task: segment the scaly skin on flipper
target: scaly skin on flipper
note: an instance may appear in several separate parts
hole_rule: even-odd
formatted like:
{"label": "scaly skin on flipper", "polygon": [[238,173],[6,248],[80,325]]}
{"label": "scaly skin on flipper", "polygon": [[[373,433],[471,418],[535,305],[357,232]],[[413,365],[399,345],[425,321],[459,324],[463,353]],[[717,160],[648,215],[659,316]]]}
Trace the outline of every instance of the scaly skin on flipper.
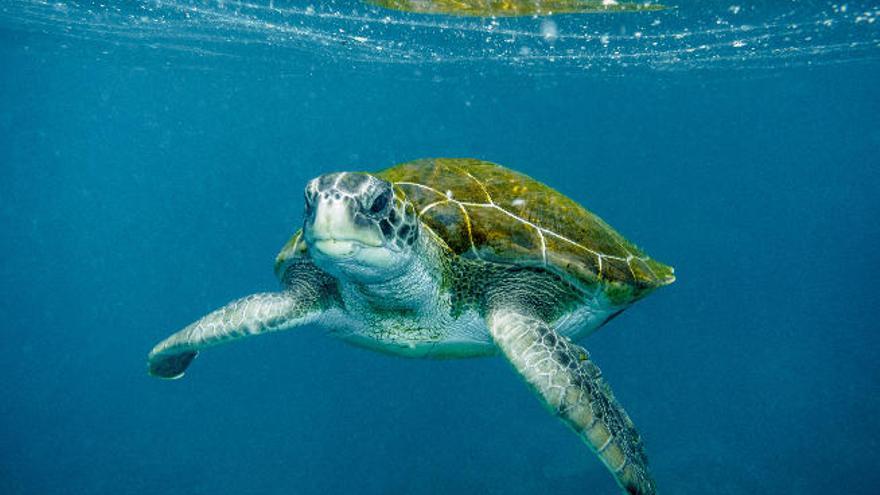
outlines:
{"label": "scaly skin on flipper", "polygon": [[148,355],[148,368],[151,375],[161,378],[172,379],[180,378],[201,349],[221,344],[245,337],[283,330],[309,323],[317,319],[326,309],[331,300],[334,288],[332,280],[305,261],[298,264],[288,269],[286,289],[282,292],[253,294],[232,302],[208,314],[156,345]]}
{"label": "scaly skin on flipper", "polygon": [[407,12],[461,16],[490,17],[502,17],[565,14],[593,14],[654,11],[666,9],[662,5],[639,2],[604,2],[600,0],[366,0],[367,2],[389,9]]}
{"label": "scaly skin on flipper", "polygon": [[650,495],[655,493],[654,483],[648,471],[647,460],[638,434],[628,415],[616,400],[599,369],[590,359],[587,351],[554,332],[544,321],[527,315],[528,309],[514,306],[491,309],[487,320],[492,337],[514,368],[553,411],[582,438],[599,457],[621,487],[629,494]]}

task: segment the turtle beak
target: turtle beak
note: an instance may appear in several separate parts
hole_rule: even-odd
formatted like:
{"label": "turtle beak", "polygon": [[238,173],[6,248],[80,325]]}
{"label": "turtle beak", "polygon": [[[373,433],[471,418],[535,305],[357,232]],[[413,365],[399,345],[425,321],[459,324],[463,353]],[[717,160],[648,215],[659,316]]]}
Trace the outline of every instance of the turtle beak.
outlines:
{"label": "turtle beak", "polygon": [[354,255],[361,247],[382,247],[384,243],[381,233],[370,223],[356,221],[357,204],[348,197],[336,197],[332,196],[326,197],[318,197],[312,207],[312,214],[306,218],[305,229],[307,243],[328,257],[348,257]]}

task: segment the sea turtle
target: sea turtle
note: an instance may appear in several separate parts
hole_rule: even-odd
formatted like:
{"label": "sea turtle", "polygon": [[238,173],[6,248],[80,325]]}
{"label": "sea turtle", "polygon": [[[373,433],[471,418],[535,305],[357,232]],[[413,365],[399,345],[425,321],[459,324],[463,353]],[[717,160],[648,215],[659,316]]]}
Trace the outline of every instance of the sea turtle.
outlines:
{"label": "sea turtle", "polygon": [[615,0],[366,0],[367,2],[389,9],[416,13],[487,17],[540,16],[553,14],[634,12],[664,10],[664,6],[647,2],[619,2]]}
{"label": "sea turtle", "polygon": [[351,343],[392,354],[411,357],[448,358],[502,354],[553,412],[581,436],[628,493],[651,494],[655,491],[638,433],[586,350],[575,343],[657,287],[673,282],[673,269],[649,258],[595,215],[543,183],[499,165],[473,159],[419,159],[375,173],[345,172],[323,175],[309,182],[305,190],[304,225],[281,250],[274,266],[284,290],[247,296],[212,312],[156,345],[148,355],[148,370],[153,376],[179,379],[201,349],[243,337],[314,324]]}

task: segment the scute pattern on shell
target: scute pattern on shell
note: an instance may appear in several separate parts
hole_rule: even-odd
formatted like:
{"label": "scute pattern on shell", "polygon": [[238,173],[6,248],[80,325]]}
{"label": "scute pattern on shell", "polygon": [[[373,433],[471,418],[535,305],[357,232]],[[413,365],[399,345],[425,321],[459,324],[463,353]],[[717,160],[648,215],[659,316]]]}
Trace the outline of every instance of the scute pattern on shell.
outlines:
{"label": "scute pattern on shell", "polygon": [[674,280],[672,268],[649,258],[598,217],[555,190],[527,176],[493,163],[472,159],[435,158],[412,161],[385,170],[375,175],[391,182],[416,206],[422,221],[444,240],[450,249],[460,256],[497,262],[546,266],[570,276],[590,288],[602,282],[610,298],[622,303],[639,297],[651,289],[670,283]]}

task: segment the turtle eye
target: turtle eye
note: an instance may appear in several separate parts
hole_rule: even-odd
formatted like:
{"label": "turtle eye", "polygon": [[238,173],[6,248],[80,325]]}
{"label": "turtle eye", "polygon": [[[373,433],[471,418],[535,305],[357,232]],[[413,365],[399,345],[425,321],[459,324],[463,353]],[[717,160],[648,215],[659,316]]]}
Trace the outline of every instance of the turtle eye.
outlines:
{"label": "turtle eye", "polygon": [[383,211],[386,207],[389,201],[390,191],[386,191],[380,195],[375,198],[370,208],[370,213],[377,214]]}

